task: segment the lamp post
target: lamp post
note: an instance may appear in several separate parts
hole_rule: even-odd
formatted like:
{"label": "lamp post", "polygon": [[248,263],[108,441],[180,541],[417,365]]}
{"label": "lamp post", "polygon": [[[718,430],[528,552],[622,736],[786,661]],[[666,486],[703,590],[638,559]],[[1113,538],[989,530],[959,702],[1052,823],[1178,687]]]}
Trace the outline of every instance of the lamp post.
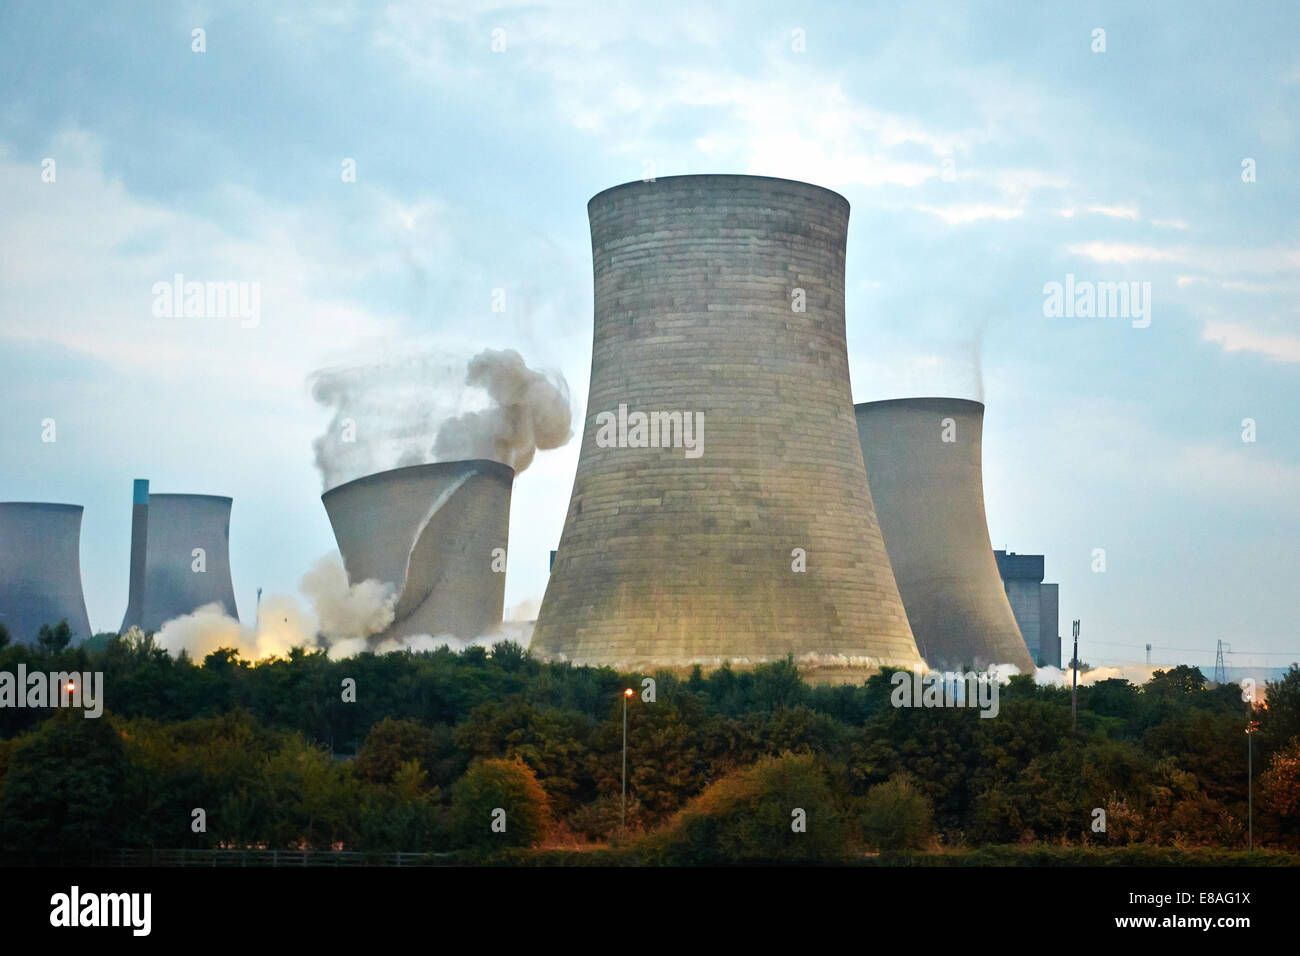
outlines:
{"label": "lamp post", "polygon": [[1075,619],[1072,623],[1072,631],[1074,643],[1073,658],[1071,663],[1072,669],[1072,693],[1071,697],[1072,711],[1072,732],[1077,728],[1077,696],[1078,658],[1078,640],[1080,633],[1080,621]]}
{"label": "lamp post", "polygon": [[1248,741],[1248,850],[1253,850],[1253,736],[1258,728],[1258,722],[1252,719],[1248,723],[1246,730]]}
{"label": "lamp post", "polygon": [[622,795],[621,818],[621,835],[626,836],[626,807],[627,785],[627,704],[634,692],[631,688],[623,690],[623,740],[622,763]]}

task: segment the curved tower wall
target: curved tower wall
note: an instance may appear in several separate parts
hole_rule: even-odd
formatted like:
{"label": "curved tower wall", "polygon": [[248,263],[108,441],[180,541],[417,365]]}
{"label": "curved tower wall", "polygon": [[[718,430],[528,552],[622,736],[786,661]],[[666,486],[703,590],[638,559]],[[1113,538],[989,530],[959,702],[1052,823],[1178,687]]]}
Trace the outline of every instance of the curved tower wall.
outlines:
{"label": "curved tower wall", "polygon": [[[854,423],[844,326],[844,269],[849,203],[836,193],[805,183],[749,176],[701,175],[626,184],[601,192],[590,201],[595,299],[591,382],[584,433],[570,506],[532,642],[534,652],[579,663],[668,666],[780,659],[791,653],[806,663],[919,666],[920,661],[878,529]],[[608,416],[620,417],[620,406],[631,413],[681,413],[704,421],[698,458],[682,447],[634,447],[636,433],[609,444]],[[806,554],[806,572],[794,572],[795,548]]]}
{"label": "curved tower wall", "polygon": [[72,633],[72,644],[81,643],[91,635],[82,586],[79,556],[82,506],[50,503],[0,502],[0,622],[7,628],[14,643],[33,644],[42,625],[54,626],[65,618]]}
{"label": "curved tower wall", "polygon": [[944,670],[1012,663],[1024,674],[1035,669],[1010,607],[991,546],[985,514],[982,475],[982,427],[984,407],[980,402],[948,398],[915,398],[859,404],[855,409],[867,474],[886,547],[919,650],[931,667]]}
{"label": "curved tower wall", "polygon": [[[192,613],[204,605],[219,603],[230,617],[238,617],[229,562],[229,531],[232,499],[228,497],[184,494],[149,494],[145,484],[142,514],[140,488],[138,483],[133,508],[132,587],[122,631],[133,625],[154,633],[168,620]],[[138,529],[145,532],[144,548],[143,595],[135,591],[139,577],[136,564],[141,547],[135,536]],[[195,549],[203,549],[203,571],[195,571]],[[132,609],[139,607],[138,617],[132,617]]]}
{"label": "curved tower wall", "polygon": [[138,626],[142,619],[144,609],[145,577],[147,557],[147,542],[149,483],[147,479],[136,479],[133,484],[133,495],[128,596],[128,604],[119,633],[125,632],[132,625]]}
{"label": "curved tower wall", "polygon": [[352,585],[371,578],[393,585],[398,591],[394,622],[379,638],[450,634],[465,641],[496,631],[501,624],[504,606],[505,572],[493,570],[494,550],[508,548],[509,513],[514,471],[495,460],[467,460],[404,467],[354,480],[327,491],[322,498]]}

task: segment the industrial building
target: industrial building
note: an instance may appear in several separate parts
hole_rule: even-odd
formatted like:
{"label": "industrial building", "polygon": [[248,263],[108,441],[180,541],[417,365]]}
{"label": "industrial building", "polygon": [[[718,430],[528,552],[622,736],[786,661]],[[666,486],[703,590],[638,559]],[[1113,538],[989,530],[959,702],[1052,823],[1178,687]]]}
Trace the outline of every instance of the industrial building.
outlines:
{"label": "industrial building", "polygon": [[148,480],[138,479],[134,482],[128,604],[120,630],[135,626],[147,632],[157,632],[167,620],[190,614],[202,606],[217,603],[232,617],[238,617],[229,560],[231,497],[187,494],[150,494]]}
{"label": "industrial building", "polygon": [[886,549],[919,651],[931,668],[949,670],[1013,663],[1021,673],[1033,673],[1034,663],[1019,630],[992,553],[984,506],[982,470],[982,434],[984,407],[982,403],[963,399],[927,397],[863,403],[854,408],[869,483]]}
{"label": "industrial building", "polygon": [[373,579],[392,585],[397,592],[394,622],[377,640],[426,634],[436,636],[450,635],[467,640],[496,631],[502,622],[510,504],[514,472],[509,466],[490,460],[468,460],[409,466],[367,476],[330,489],[322,497],[351,584]]}
{"label": "industrial building", "polygon": [[877,524],[854,421],[845,338],[844,273],[849,204],[835,192],[801,182],[737,175],[694,175],[625,184],[601,192],[588,203],[594,266],[594,335],[587,415],[571,501],[531,645],[540,656],[583,664],[631,666],[748,663],[794,656],[806,667],[840,668],[841,675],[860,674],[882,665],[922,666]]}
{"label": "industrial building", "polygon": [[1059,584],[1043,583],[1045,564],[1044,555],[1028,555],[999,550],[994,552],[999,573],[1020,631],[1034,661],[1041,665],[1061,667],[1061,639],[1059,633]]}
{"label": "industrial building", "polygon": [[0,619],[14,643],[33,644],[42,625],[53,627],[66,620],[72,635],[72,644],[80,643],[92,636],[83,593],[80,565],[80,532],[83,509],[80,505],[28,502],[0,502]]}

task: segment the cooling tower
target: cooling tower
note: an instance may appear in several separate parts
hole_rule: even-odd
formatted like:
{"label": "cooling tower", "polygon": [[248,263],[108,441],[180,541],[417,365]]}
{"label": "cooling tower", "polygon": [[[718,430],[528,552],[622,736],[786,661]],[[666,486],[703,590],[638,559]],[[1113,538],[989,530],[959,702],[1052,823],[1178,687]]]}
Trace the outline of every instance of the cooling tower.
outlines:
{"label": "cooling tower", "polygon": [[42,625],[55,626],[65,618],[72,633],[72,644],[80,643],[91,635],[82,586],[79,558],[80,531],[83,507],[76,505],[46,503],[0,502],[0,624],[4,625],[15,643],[33,644]]}
{"label": "cooling tower", "polygon": [[205,605],[217,603],[232,617],[238,616],[229,563],[229,529],[232,498],[218,496],[183,494],[149,494],[147,481],[137,480],[134,484],[129,602],[120,630],[136,625],[146,632],[157,632],[166,621],[191,613]]}
{"label": "cooling tower", "polygon": [[450,635],[466,640],[496,631],[502,622],[510,502],[514,471],[502,463],[485,460],[465,460],[405,467],[360,478],[329,490],[322,498],[352,585],[372,578],[396,586],[398,595],[393,623],[380,638],[427,634],[435,636]]}
{"label": "cooling tower", "polygon": [[588,203],[594,262],[594,337],[587,417],[569,509],[531,646],[539,655],[588,664],[680,666],[795,658],[806,664],[872,669],[882,663],[913,667],[921,665],[878,528],[854,424],[845,339],[844,272],[849,203],[834,192],[800,182],[747,176],[700,175],[626,184],[601,192]]}
{"label": "cooling tower", "polygon": [[892,567],[919,650],[931,667],[944,670],[1009,663],[1030,674],[1035,670],[1004,591],[988,534],[982,485],[982,423],[984,407],[980,402],[947,398],[916,398],[858,404],[855,410],[869,484]]}

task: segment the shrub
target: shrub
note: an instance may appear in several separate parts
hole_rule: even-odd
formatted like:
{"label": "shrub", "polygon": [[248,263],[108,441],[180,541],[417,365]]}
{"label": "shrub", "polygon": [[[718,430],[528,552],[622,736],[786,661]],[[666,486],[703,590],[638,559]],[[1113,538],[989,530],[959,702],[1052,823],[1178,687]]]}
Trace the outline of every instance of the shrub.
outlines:
{"label": "shrub", "polygon": [[[475,762],[453,788],[450,821],[451,839],[456,846],[483,850],[536,845],[547,836],[553,826],[548,798],[530,768],[519,759],[495,759]],[[503,821],[497,811],[504,810]]]}
{"label": "shrub", "polygon": [[751,767],[731,773],[712,784],[685,806],[663,830],[643,840],[640,848],[654,861],[671,864],[761,862],[813,862],[834,860],[842,856],[846,833],[843,820],[822,769],[814,755],[785,753],[778,757],[763,757]]}
{"label": "shrub", "polygon": [[858,820],[864,840],[870,847],[883,851],[917,850],[926,848],[933,839],[933,811],[931,803],[906,775],[895,775],[885,782],[872,787],[862,800]]}

